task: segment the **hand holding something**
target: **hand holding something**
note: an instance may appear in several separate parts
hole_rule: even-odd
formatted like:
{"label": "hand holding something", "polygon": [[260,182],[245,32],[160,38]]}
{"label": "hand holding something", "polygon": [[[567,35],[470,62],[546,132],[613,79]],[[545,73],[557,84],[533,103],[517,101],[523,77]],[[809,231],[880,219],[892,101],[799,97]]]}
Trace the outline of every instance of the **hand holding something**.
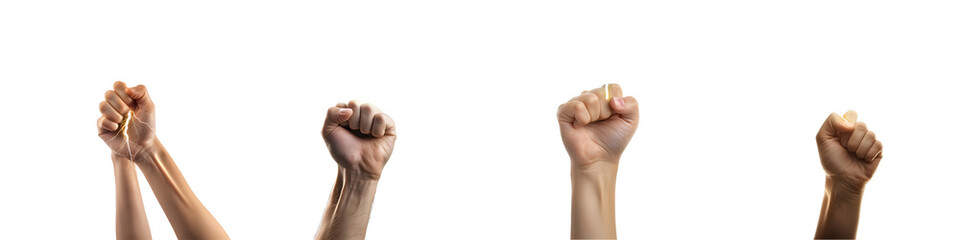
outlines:
{"label": "hand holding something", "polygon": [[114,83],[114,89],[105,92],[105,100],[100,103],[100,110],[102,114],[97,123],[99,135],[116,156],[127,159],[133,159],[141,150],[155,144],[156,135],[154,130],[155,122],[154,105],[145,87],[141,85],[131,88],[127,88],[125,83],[118,81]]}

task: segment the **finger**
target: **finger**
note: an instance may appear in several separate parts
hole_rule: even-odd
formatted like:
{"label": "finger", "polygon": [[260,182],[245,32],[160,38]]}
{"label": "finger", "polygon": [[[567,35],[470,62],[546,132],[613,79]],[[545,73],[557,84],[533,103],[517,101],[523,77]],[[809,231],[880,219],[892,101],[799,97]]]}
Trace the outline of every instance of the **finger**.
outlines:
{"label": "finger", "polygon": [[848,151],[855,152],[859,147],[867,131],[867,127],[865,123],[861,122],[857,122],[854,130],[850,137],[846,146]]}
{"label": "finger", "polygon": [[867,152],[865,156],[867,156],[866,160],[869,162],[873,162],[880,159],[883,148],[881,141],[875,141],[868,152],[867,150]]}
{"label": "finger", "polygon": [[572,124],[576,119],[575,112],[576,111],[572,109],[572,100],[571,102],[567,102],[562,104],[558,106],[557,114],[557,118],[559,122]]}
{"label": "finger", "polygon": [[614,113],[618,114],[625,120],[631,123],[636,123],[639,119],[638,101],[632,96],[627,97],[615,97],[611,99],[610,106]]}
{"label": "finger", "polygon": [[397,134],[396,129],[396,125],[393,119],[388,115],[380,112],[379,116],[380,120],[382,123],[384,129],[383,136],[396,136]]}
{"label": "finger", "polygon": [[[842,115],[842,119],[846,122],[850,123],[855,125],[858,119],[858,115],[856,111],[852,110],[848,110]],[[843,133],[839,135],[840,144],[843,146],[847,146],[849,142],[852,131],[848,133]]]}
{"label": "finger", "polygon": [[119,123],[123,118],[123,116],[116,111],[108,102],[104,101],[102,101],[99,106],[101,113],[110,121]]}
{"label": "finger", "polygon": [[353,114],[353,110],[349,108],[332,107],[328,109],[326,118],[323,127],[323,134],[324,138],[325,138],[343,123],[347,121]]}
{"label": "finger", "polygon": [[590,122],[596,121],[601,119],[601,109],[605,107],[599,96],[591,93],[586,93],[578,96],[576,101],[582,102],[586,108],[589,114],[590,118]]}
{"label": "finger", "polygon": [[848,110],[845,114],[844,112],[843,119],[844,119],[848,122],[852,123],[856,123],[858,119],[858,115],[856,111],[852,110]]}
{"label": "finger", "polygon": [[111,90],[108,90],[105,94],[106,101],[120,114],[122,115],[126,115],[129,110],[129,107],[124,103],[122,101],[115,91]]}
{"label": "finger", "polygon": [[142,84],[131,88],[126,88],[125,93],[135,102],[135,106],[140,107],[153,108],[153,103],[149,94],[146,87]]}
{"label": "finger", "polygon": [[362,116],[362,112],[360,110],[360,106],[362,105],[360,102],[355,100],[352,100],[348,102],[348,108],[352,109],[354,114],[349,118],[348,124],[349,128],[353,130],[358,130],[360,127],[360,117]]}
{"label": "finger", "polygon": [[590,116],[583,103],[579,101],[570,101],[566,103],[561,105],[558,110],[558,120],[563,123],[567,123],[572,125],[574,127],[578,127],[583,126],[589,123]]}
{"label": "finger", "polygon": [[609,118],[609,116],[613,114],[613,110],[610,107],[609,103],[612,98],[617,97],[622,97],[622,91],[621,87],[617,84],[613,83],[614,84],[605,84],[599,88],[593,89],[585,92],[591,93],[598,96],[601,101],[600,115],[599,120]]}
{"label": "finger", "polygon": [[856,152],[857,157],[866,161],[871,160],[869,159],[865,159],[867,156],[867,152],[871,149],[873,144],[875,144],[876,140],[875,133],[871,131],[867,131],[857,149]]}
{"label": "finger", "polygon": [[611,84],[606,84],[602,87],[605,93],[604,100],[609,100],[615,97],[623,97],[622,89],[620,85],[615,83],[609,83]]}
{"label": "finger", "polygon": [[135,101],[128,95],[126,91],[127,87],[125,83],[121,81],[116,81],[113,86],[114,90],[123,102],[128,106],[133,106],[135,105]]}
{"label": "finger", "polygon": [[383,113],[379,113],[375,115],[374,116],[371,123],[371,129],[370,134],[375,137],[381,137],[385,134],[386,126],[383,119]]}
{"label": "finger", "polygon": [[817,141],[824,141],[827,139],[839,137],[841,133],[848,133],[854,131],[854,124],[851,123],[845,120],[839,115],[835,113],[831,113],[826,119],[821,128],[817,134]]}
{"label": "finger", "polygon": [[387,115],[381,112],[374,115],[372,122],[371,130],[371,134],[375,137],[381,137],[385,135],[386,134],[387,126],[389,118]]}
{"label": "finger", "polygon": [[118,123],[110,121],[106,117],[102,116],[101,116],[98,120],[97,124],[101,134],[105,132],[109,132],[116,131],[119,127]]}
{"label": "finger", "polygon": [[361,115],[360,122],[360,132],[363,134],[370,134],[373,122],[374,116],[381,112],[377,107],[371,104],[363,104],[360,108]]}

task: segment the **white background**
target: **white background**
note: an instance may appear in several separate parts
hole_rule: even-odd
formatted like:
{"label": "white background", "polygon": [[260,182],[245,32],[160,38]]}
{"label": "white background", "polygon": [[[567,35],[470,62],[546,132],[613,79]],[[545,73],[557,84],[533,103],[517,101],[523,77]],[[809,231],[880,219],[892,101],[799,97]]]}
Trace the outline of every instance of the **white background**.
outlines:
{"label": "white background", "polygon": [[[96,135],[97,105],[114,80],[147,85],[158,107],[157,133],[202,201],[234,239],[308,239],[315,233],[337,172],[319,134],[326,107],[357,98],[377,104],[397,121],[399,134],[395,151],[380,182],[367,236],[372,239],[560,239],[569,237],[569,161],[561,143],[555,116],[555,107],[584,90],[615,81],[640,101],[641,125],[621,161],[617,193],[618,233],[621,239],[686,238],[806,239],[814,236],[824,181],[813,136],[829,113],[855,109],[885,145],[883,163],[868,186],[862,209],[859,236],[865,239],[957,238],[960,212],[956,176],[960,63],[960,7],[953,1],[658,1],[639,2],[557,1],[514,1],[252,2],[8,1],[0,2],[0,185],[0,239],[61,238],[105,239],[114,238],[114,177],[108,149]],[[140,182],[154,238],[167,240],[175,236],[144,178]]]}

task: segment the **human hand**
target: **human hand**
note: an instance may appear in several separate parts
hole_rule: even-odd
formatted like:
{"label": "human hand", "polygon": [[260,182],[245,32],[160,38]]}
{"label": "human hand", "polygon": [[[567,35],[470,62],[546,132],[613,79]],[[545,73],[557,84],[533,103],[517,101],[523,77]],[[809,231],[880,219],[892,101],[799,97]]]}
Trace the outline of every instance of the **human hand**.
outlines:
{"label": "human hand", "polygon": [[141,85],[128,89],[124,82],[116,81],[112,89],[105,93],[105,100],[101,102],[99,107],[102,114],[97,123],[99,135],[112,151],[114,156],[127,159],[133,159],[142,150],[151,146],[156,142],[154,105],[145,87]]}
{"label": "human hand", "polygon": [[600,162],[605,162],[617,165],[620,157],[638,126],[638,103],[634,97],[622,97],[622,90],[618,84],[607,84],[600,88],[584,91],[578,96],[559,106],[557,116],[561,131],[561,137],[571,159],[573,167],[580,169],[588,169]]}
{"label": "human hand", "polygon": [[395,141],[397,136],[394,121],[374,105],[350,100],[348,104],[340,103],[333,107],[329,108],[323,128],[323,137],[332,156],[339,166],[349,171],[358,171],[376,181],[380,177],[383,167],[391,156]]}
{"label": "human hand", "polygon": [[835,113],[830,114],[816,136],[821,163],[828,177],[855,192],[862,192],[865,185],[872,177],[882,157],[883,146],[881,142],[877,140],[874,132],[869,131],[865,123],[857,121],[857,113],[851,109],[841,117]]}

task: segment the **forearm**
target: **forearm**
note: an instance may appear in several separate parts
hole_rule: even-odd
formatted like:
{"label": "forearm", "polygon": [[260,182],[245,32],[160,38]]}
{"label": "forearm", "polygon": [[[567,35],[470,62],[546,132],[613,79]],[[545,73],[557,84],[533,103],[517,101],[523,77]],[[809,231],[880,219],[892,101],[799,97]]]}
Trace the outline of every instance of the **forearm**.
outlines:
{"label": "forearm", "polygon": [[336,206],[339,201],[343,187],[343,179],[344,181],[343,171],[339,170],[336,178],[335,183],[331,192],[322,220],[320,229],[322,230],[326,228],[326,224],[330,223],[334,215],[336,208]]}
{"label": "forearm", "polygon": [[615,192],[617,165],[599,162],[600,165],[587,169],[579,169],[575,167],[571,170],[572,190],[571,239],[616,239],[615,208]]}
{"label": "forearm", "polygon": [[855,186],[827,177],[826,180],[825,192],[817,231],[815,237],[817,239],[830,239],[834,238],[845,239],[851,239],[855,238],[858,224],[860,208],[863,192],[863,186]]}
{"label": "forearm", "polygon": [[339,168],[338,180],[335,186],[322,223],[319,231],[315,238],[318,239],[364,239],[368,222],[372,207],[378,181],[356,171],[352,172],[343,168]]}
{"label": "forearm", "polygon": [[130,160],[122,157],[116,156],[112,156],[115,173],[116,187],[116,235],[117,239],[151,239],[151,233],[144,209],[136,172],[136,165]]}
{"label": "forearm", "polygon": [[155,144],[145,149],[137,155],[137,163],[151,187],[160,204],[176,233],[179,239],[228,239],[227,235],[220,225],[199,200],[192,191],[176,165],[166,150],[156,139]]}

